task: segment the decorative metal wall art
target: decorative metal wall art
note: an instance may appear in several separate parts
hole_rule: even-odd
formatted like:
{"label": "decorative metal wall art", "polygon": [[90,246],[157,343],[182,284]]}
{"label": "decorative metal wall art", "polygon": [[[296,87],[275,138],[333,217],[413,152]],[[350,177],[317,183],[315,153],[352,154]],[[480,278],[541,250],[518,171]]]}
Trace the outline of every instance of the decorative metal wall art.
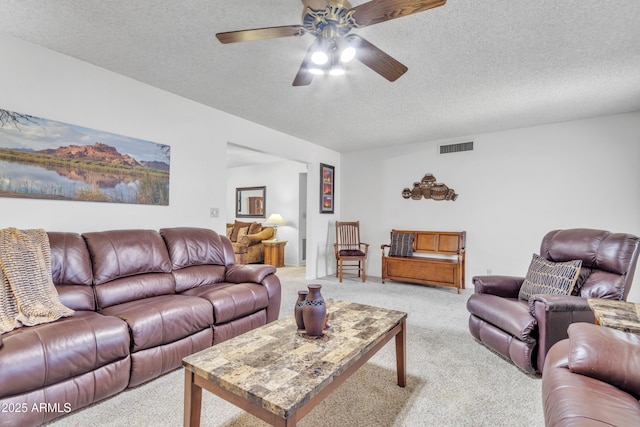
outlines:
{"label": "decorative metal wall art", "polygon": [[412,189],[408,188],[404,188],[402,192],[402,197],[406,199],[420,200],[421,198],[436,200],[448,200],[455,201],[458,196],[453,189],[442,183],[437,182],[435,176],[430,173],[426,173],[420,182],[414,182]]}

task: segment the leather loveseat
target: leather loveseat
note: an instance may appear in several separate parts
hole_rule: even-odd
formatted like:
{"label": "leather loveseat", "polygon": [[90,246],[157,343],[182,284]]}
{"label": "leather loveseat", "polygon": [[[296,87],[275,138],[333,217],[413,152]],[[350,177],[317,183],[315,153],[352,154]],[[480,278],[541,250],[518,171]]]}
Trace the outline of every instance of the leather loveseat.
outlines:
{"label": "leather loveseat", "polygon": [[552,347],[547,355],[542,376],[542,396],[546,426],[636,426],[640,421],[640,353],[640,336],[588,323],[576,323],[569,326],[568,331],[569,338],[559,342]]}
{"label": "leather loveseat", "polygon": [[281,289],[274,267],[261,265],[235,265],[231,241],[211,230],[195,228],[168,228],[160,230],[117,230],[83,233],[49,232],[52,277],[62,303],[75,311],[72,316],[35,326],[20,327],[0,336],[0,408],[7,408],[0,416],[0,426],[37,425],[118,393],[128,387],[134,387],[179,367],[183,357],[275,320],[279,317]]}

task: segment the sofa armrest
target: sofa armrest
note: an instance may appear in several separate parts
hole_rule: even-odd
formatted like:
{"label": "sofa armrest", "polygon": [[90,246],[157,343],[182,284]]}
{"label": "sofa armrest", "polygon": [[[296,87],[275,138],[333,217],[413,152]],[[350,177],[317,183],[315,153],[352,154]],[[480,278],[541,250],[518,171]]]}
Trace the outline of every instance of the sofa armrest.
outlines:
{"label": "sofa armrest", "polygon": [[490,294],[502,297],[511,298],[517,298],[521,286],[524,281],[523,277],[492,275],[494,276],[474,276],[472,280],[474,285],[475,293],[479,293]]}
{"label": "sofa armrest", "polygon": [[278,277],[273,273],[277,272],[276,267],[270,265],[244,264],[235,264],[227,267],[226,277],[226,281],[230,283],[255,283],[263,285],[267,290],[269,301],[269,305],[267,308],[267,323],[277,320],[279,316],[281,301],[281,284]]}
{"label": "sofa armrest", "polygon": [[546,312],[573,312],[582,311],[591,313],[591,323],[594,319],[593,314],[586,298],[575,296],[548,294],[533,294],[529,299],[529,304],[531,313],[535,318],[537,309],[536,306],[539,305]]}
{"label": "sofa armrest", "polygon": [[268,274],[273,274],[277,271],[275,267],[270,265],[250,264],[234,264],[227,267],[225,278],[225,281],[232,283],[261,283]]}
{"label": "sofa armrest", "polygon": [[568,338],[567,330],[569,325],[580,322],[590,323],[594,323],[595,319],[586,299],[577,296],[535,294],[529,298],[529,308],[538,325],[538,346],[537,365],[539,370],[542,370],[547,353],[552,346],[559,341]]}
{"label": "sofa armrest", "polygon": [[265,227],[261,232],[253,234],[246,235],[241,237],[238,241],[241,245],[252,246],[259,243],[264,240],[272,239],[274,235],[274,229],[270,227]]}
{"label": "sofa armrest", "polygon": [[569,327],[568,332],[570,341],[569,368],[571,372],[591,377],[610,384],[632,394],[637,398],[640,396],[640,372],[637,368],[640,364],[640,336],[604,327],[583,323],[576,323]]}

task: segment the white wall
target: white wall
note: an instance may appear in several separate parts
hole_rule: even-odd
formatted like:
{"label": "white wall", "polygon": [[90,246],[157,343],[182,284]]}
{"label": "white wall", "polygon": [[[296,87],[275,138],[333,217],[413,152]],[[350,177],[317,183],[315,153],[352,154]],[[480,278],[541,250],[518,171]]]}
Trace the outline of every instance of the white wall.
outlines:
{"label": "white wall", "polygon": [[[544,233],[554,229],[584,227],[640,234],[640,112],[627,114],[463,137],[445,141],[430,141],[412,145],[344,154],[342,159],[341,220],[361,220],[362,240],[372,244],[367,274],[381,276],[380,244],[388,243],[390,229],[467,230],[467,287],[472,286],[470,277],[487,273],[525,276],[532,253],[537,252]],[[421,179],[425,173],[433,173],[439,181],[455,189],[459,196],[456,201],[408,200],[401,197],[402,189]],[[471,141],[475,143],[474,151],[442,155],[438,155],[438,144]],[[628,300],[640,302],[640,269]]]}
{"label": "white wall", "polygon": [[[0,108],[160,143],[172,146],[170,206],[154,206],[0,198],[0,227],[37,228],[78,232],[119,228],[187,226],[209,227],[223,234],[225,230],[227,196],[225,151],[228,142],[263,151],[308,164],[308,220],[307,279],[335,273],[335,262],[331,248],[335,219],[361,219],[364,238],[372,244],[369,274],[380,275],[379,244],[387,243],[390,228],[466,230],[468,254],[467,277],[486,273],[523,274],[544,233],[554,228],[589,227],[640,234],[640,113],[630,114],[523,129],[346,154],[339,153],[284,134],[17,39],[0,34],[2,62],[0,69]],[[456,202],[415,201],[402,199],[400,192],[429,172],[461,194]],[[319,214],[319,166],[321,162],[336,166],[337,199],[334,215]],[[437,143],[466,141],[475,140],[475,151],[438,156]],[[640,301],[640,282],[637,278],[629,300]],[[209,207],[223,208],[219,219],[209,218]]]}
{"label": "white wall", "polygon": [[[3,57],[0,72],[0,108],[164,144],[171,145],[170,206],[154,206],[24,199],[0,198],[0,227],[43,228],[47,230],[79,232],[120,228],[158,228],[176,226],[193,226],[208,227],[224,234],[227,212],[222,211],[219,219],[209,218],[209,207],[226,207],[226,144],[230,142],[264,151],[267,146],[272,154],[309,163],[309,200],[317,201],[319,182],[319,162],[340,166],[340,154],[336,152],[202,105],[55,52],[0,34],[0,51]],[[318,262],[307,264],[307,277],[326,276],[325,259],[326,236],[331,216],[319,215],[317,207],[309,210],[309,221],[313,231],[309,235],[308,257]]]}
{"label": "white wall", "polygon": [[285,253],[285,266],[296,266],[301,264],[301,260],[298,260],[300,227],[299,220],[299,174],[307,171],[307,164],[291,161],[282,161],[273,163],[230,168],[227,172],[227,202],[226,206],[227,222],[232,223],[235,219],[235,188],[240,187],[266,186],[266,218],[239,218],[238,221],[254,221],[262,223],[273,213],[280,213],[287,223],[278,227],[277,232],[278,240],[286,240]]}

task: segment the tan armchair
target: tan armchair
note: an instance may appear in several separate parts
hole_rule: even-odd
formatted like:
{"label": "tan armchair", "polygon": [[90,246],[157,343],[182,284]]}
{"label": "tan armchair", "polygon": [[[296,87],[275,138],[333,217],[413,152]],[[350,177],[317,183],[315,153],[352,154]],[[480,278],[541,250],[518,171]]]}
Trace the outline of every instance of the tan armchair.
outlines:
{"label": "tan armchair", "polygon": [[275,231],[273,227],[264,227],[260,224],[256,222],[248,223],[236,221],[233,224],[227,223],[226,235],[231,240],[234,251],[235,259],[235,264],[241,264],[264,263],[264,246],[261,242],[264,240],[268,240],[273,238]]}

